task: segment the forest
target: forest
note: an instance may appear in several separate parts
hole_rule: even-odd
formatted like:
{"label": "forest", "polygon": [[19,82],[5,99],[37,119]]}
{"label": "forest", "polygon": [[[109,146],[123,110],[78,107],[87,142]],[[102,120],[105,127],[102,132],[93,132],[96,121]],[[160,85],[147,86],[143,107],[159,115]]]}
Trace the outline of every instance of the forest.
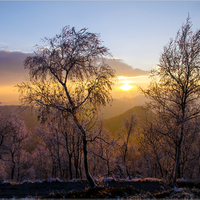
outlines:
{"label": "forest", "polygon": [[26,180],[47,180],[51,178],[58,178],[62,180],[87,180],[90,186],[95,189],[97,180],[109,177],[118,180],[131,180],[137,178],[155,178],[164,180],[174,187],[178,179],[199,181],[200,173],[200,117],[200,73],[200,30],[193,32],[190,17],[188,17],[185,23],[177,33],[175,39],[170,39],[169,43],[163,48],[158,67],[150,72],[151,82],[147,89],[139,87],[142,94],[150,100],[145,105],[134,107],[121,116],[117,116],[108,120],[104,120],[99,117],[100,109],[113,101],[110,93],[117,79],[114,70],[104,62],[104,57],[111,56],[108,48],[102,45],[99,34],[89,33],[86,28],[79,31],[67,26],[62,29],[61,33],[52,38],[44,38],[45,45],[36,49],[34,56],[27,57],[24,62],[25,69],[29,71],[30,80],[17,85],[22,105],[17,108],[10,106],[0,106],[0,171],[1,181],[7,181],[22,182]]}

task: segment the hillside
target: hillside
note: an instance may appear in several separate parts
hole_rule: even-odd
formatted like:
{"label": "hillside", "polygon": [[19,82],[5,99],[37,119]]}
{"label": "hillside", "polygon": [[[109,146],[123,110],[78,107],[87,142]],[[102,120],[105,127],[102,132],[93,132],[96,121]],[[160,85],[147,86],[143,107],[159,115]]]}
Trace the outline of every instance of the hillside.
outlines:
{"label": "hillside", "polygon": [[111,118],[119,115],[122,114],[126,111],[136,106],[143,106],[146,102],[150,101],[143,95],[139,95],[133,98],[126,98],[126,97],[119,99],[113,99],[113,101],[111,105],[107,105],[107,106],[101,109],[100,114],[100,118],[106,119],[110,119]]}
{"label": "hillside", "polygon": [[132,113],[138,116],[142,116],[144,114],[145,110],[143,106],[136,106],[128,110],[122,114],[119,115],[105,120],[105,128],[113,134],[117,131],[121,129],[122,127],[123,129],[124,124],[124,120],[126,119],[130,119],[130,117]]}
{"label": "hillside", "polygon": [[27,127],[27,128],[33,131],[34,129],[39,123],[37,119],[37,117],[33,108],[32,110],[30,109],[23,109],[19,106],[15,105],[10,105],[8,106],[0,106],[0,109],[4,109],[7,113],[12,112],[17,114],[22,121],[23,119],[25,123]]}

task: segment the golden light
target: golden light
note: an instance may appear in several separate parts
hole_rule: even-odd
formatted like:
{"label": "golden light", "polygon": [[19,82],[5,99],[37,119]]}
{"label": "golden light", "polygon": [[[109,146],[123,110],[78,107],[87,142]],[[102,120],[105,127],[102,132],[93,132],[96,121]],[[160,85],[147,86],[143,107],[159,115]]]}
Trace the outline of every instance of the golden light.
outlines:
{"label": "golden light", "polygon": [[16,88],[13,87],[15,86],[10,85],[6,85],[4,86],[0,86],[0,102],[8,103],[8,104],[5,105],[9,105],[9,101],[10,102],[19,101],[19,94]]}
{"label": "golden light", "polygon": [[120,86],[120,90],[121,89],[125,91],[128,91],[132,89],[134,87],[132,86],[127,83],[123,84],[125,85]]}

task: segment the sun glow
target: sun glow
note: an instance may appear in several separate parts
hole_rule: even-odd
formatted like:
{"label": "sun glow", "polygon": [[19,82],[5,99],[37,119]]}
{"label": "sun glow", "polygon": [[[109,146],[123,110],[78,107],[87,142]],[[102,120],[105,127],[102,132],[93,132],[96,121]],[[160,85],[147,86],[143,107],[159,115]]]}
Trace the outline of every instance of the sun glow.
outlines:
{"label": "sun glow", "polygon": [[127,83],[123,84],[125,85],[120,86],[120,90],[121,89],[125,91],[128,91],[132,89],[134,87],[132,86]]}

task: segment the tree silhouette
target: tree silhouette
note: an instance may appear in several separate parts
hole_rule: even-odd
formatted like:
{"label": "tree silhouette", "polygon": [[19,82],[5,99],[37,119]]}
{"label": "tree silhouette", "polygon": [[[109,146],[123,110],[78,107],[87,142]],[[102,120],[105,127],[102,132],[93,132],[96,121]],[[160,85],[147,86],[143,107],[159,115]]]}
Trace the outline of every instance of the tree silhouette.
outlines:
{"label": "tree silhouette", "polygon": [[164,124],[163,125],[163,130],[159,133],[168,137],[168,139],[172,141],[175,147],[175,163],[173,179],[173,186],[175,186],[177,176],[180,166],[180,162],[181,148],[185,137],[189,134],[188,127],[189,122],[199,117],[200,113],[200,106],[199,102],[200,96],[200,87],[199,83],[200,79],[200,30],[197,30],[194,34],[191,29],[192,25],[189,17],[188,16],[186,22],[178,32],[176,38],[170,40],[169,44],[165,46],[160,58],[160,62],[157,69],[153,70],[151,74],[152,80],[147,90],[142,90],[144,94],[152,100],[151,105],[154,110],[160,117],[164,121],[169,122]]}
{"label": "tree silhouette", "polygon": [[110,93],[115,81],[115,71],[108,66],[104,61],[104,56],[110,56],[109,49],[102,45],[102,42],[98,34],[88,32],[85,28],[77,32],[74,27],[65,26],[61,31],[61,33],[52,38],[43,38],[46,45],[41,47],[37,46],[34,56],[27,57],[24,62],[25,68],[29,70],[30,77],[30,81],[17,85],[21,94],[20,100],[26,105],[31,105],[38,106],[40,113],[40,117],[41,121],[45,121],[52,109],[59,110],[63,116],[72,118],[78,129],[79,135],[83,142],[84,162],[85,171],[87,179],[92,187],[94,187],[95,183],[89,172],[87,154],[87,133],[79,118],[79,111],[86,105],[88,110],[98,109],[99,106],[105,105],[112,100]]}

